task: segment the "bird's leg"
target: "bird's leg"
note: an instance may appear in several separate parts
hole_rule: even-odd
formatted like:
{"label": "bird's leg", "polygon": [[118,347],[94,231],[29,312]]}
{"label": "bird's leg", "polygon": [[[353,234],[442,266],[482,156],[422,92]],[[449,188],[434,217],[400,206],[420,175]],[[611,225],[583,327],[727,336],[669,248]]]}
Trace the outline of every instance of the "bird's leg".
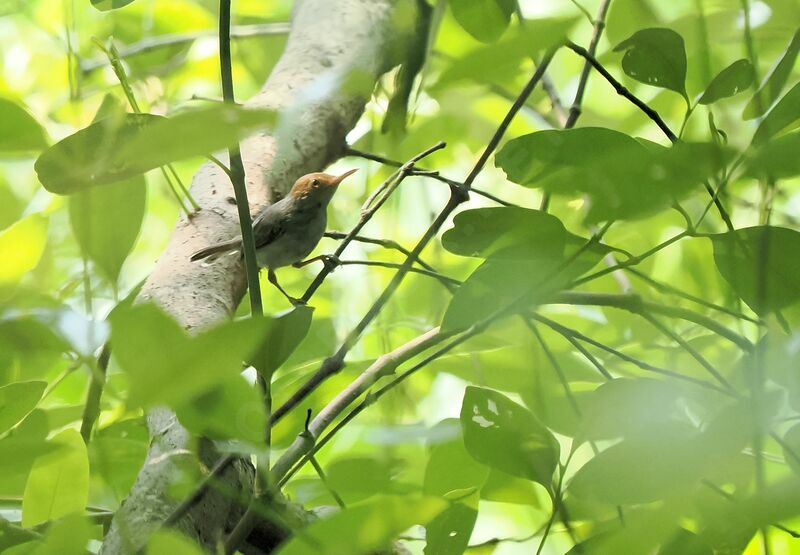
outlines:
{"label": "bird's leg", "polygon": [[342,263],[337,256],[333,255],[322,254],[308,259],[303,261],[292,264],[292,266],[296,268],[300,268],[316,261],[322,261],[327,270],[331,272]]}
{"label": "bird's leg", "polygon": [[273,284],[289,301],[292,305],[296,305],[305,304],[302,300],[291,296],[282,288],[278,281],[277,276],[273,269],[268,269],[268,278],[269,282]]}

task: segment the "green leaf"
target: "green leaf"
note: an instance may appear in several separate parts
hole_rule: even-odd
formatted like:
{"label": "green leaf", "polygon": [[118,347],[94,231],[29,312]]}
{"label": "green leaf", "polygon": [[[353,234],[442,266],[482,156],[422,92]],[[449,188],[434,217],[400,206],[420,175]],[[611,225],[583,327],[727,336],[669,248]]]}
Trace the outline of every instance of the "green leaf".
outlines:
{"label": "green leaf", "polygon": [[[449,251],[457,255],[499,259],[537,259],[545,257],[561,258],[567,245],[578,246],[585,244],[586,239],[568,232],[561,221],[553,215],[537,210],[518,207],[493,207],[465,210],[456,215],[453,222],[454,226],[442,235],[442,245]],[[598,243],[592,250],[605,254],[609,249]]]}
{"label": "green leaf", "polygon": [[712,80],[701,97],[698,102],[704,105],[711,104],[721,99],[733,96],[748,88],[752,84],[754,77],[754,73],[752,65],[747,59],[740,59],[730,65],[724,69],[716,76]]}
{"label": "green leaf", "polygon": [[69,197],[69,212],[71,225],[84,255],[94,261],[110,282],[116,285],[122,265],[132,249],[140,230],[144,218],[146,195],[144,176],[137,176],[105,187],[80,191]]}
{"label": "green leaf", "polygon": [[464,503],[454,503],[429,522],[426,528],[426,544],[423,553],[433,555],[462,555],[467,548],[478,514],[476,509]]}
{"label": "green leaf", "polygon": [[369,502],[348,507],[330,517],[316,521],[304,528],[304,533],[296,535],[278,550],[278,555],[306,555],[310,553],[317,555],[367,555],[388,547],[392,540],[414,524],[425,525],[446,508],[446,501],[428,497],[412,497],[382,496]]}
{"label": "green leaf", "polygon": [[476,39],[483,42],[492,42],[498,39],[504,32],[508,26],[511,16],[514,12],[516,0],[449,0],[454,17],[465,30]]}
{"label": "green leaf", "polygon": [[786,461],[795,474],[800,474],[800,460],[796,459],[796,454],[800,452],[800,424],[795,424],[783,435],[783,442],[781,445],[784,457]]}
{"label": "green leaf", "polygon": [[[480,489],[486,481],[490,470],[487,466],[478,463],[467,451],[460,433],[458,436],[433,446],[425,470],[423,493],[427,495],[445,497],[454,492],[466,492]],[[443,423],[450,423],[450,418]]]}
{"label": "green leaf", "polygon": [[566,231],[560,221],[553,217],[537,211],[519,208],[474,209],[456,217],[455,227],[447,232],[443,240],[448,249],[459,254],[490,256],[481,266],[477,268],[457,290],[446,310],[442,323],[442,330],[460,330],[490,318],[499,317],[503,310],[520,303],[532,305],[542,303],[594,266],[609,249],[598,242],[587,246],[587,241]]}
{"label": "green leaf", "polygon": [[0,434],[4,433],[13,427],[35,408],[45,390],[47,383],[43,381],[28,381],[26,382],[18,382],[7,385],[0,388]]}
{"label": "green leaf", "polygon": [[176,530],[164,529],[158,529],[150,538],[148,542],[147,555],[161,555],[165,554],[176,555],[203,555],[205,552],[196,544],[191,540]]}
{"label": "green leaf", "polygon": [[181,423],[196,435],[213,439],[236,439],[253,444],[260,444],[264,442],[267,422],[263,399],[258,388],[254,387],[239,375],[235,375],[191,400],[176,407],[176,412]]}
{"label": "green leaf", "polygon": [[665,28],[649,28],[640,30],[614,47],[614,52],[625,51],[622,61],[622,67],[626,74],[640,82],[657,87],[669,89],[681,94],[688,103],[688,98],[685,87],[687,69],[686,54],[683,38],[673,30]]}
{"label": "green leaf", "polygon": [[38,458],[30,473],[25,489],[22,506],[22,522],[24,527],[29,527],[74,513],[82,513],[88,500],[89,480],[89,465],[86,447],[80,434],[72,429],[66,429],[51,440],[63,448]]}
{"label": "green leaf", "polygon": [[0,260],[4,261],[0,266],[0,284],[16,282],[25,274],[37,266],[44,250],[47,238],[47,218],[41,214],[36,213],[16,222],[0,232]]}
{"label": "green leaf", "polygon": [[760,147],[751,152],[747,164],[747,174],[756,178],[771,178],[778,179],[794,177],[800,173],[800,158],[796,155],[800,147],[800,131],[796,131],[768,141]]}
{"label": "green leaf", "polygon": [[313,313],[313,308],[308,306],[296,306],[277,315],[266,317],[266,331],[262,341],[261,348],[252,356],[251,363],[263,376],[270,377],[290,357],[307,335],[311,325]]}
{"label": "green leaf", "polygon": [[631,379],[627,378],[617,378],[601,385],[589,396],[582,409],[582,434],[589,439],[608,439],[645,432],[651,426],[662,424],[677,416],[680,391],[674,385],[663,381],[644,378]]}
{"label": "green leaf", "polygon": [[256,130],[271,125],[275,112],[264,110],[252,110],[220,104],[213,107],[185,112],[166,118],[149,114],[126,114],[122,117],[110,117],[95,123],[58,142],[43,153],[36,161],[35,168],[41,183],[48,191],[58,194],[69,194],[91,187],[120,181],[184,158],[205,155],[227,147]]}
{"label": "green leaf", "polygon": [[48,142],[46,133],[36,120],[22,107],[12,100],[0,97],[0,155],[19,155],[37,151],[47,148]]}
{"label": "green leaf", "polygon": [[627,135],[609,129],[588,127],[566,130],[549,130],[529,134],[509,141],[496,156],[495,164],[504,170],[510,180],[520,185],[540,187],[553,194],[588,194],[590,202],[586,223],[612,220],[637,218],[653,214],[671,205],[700,184],[722,165],[728,154],[719,145],[699,143],[678,143],[669,148],[652,143],[644,144]]}
{"label": "green leaf", "polygon": [[0,472],[9,473],[21,470],[27,470],[33,463],[36,458],[60,450],[60,445],[44,441],[44,437],[36,438],[31,434],[25,437],[19,436],[12,436],[4,438],[0,440]]}
{"label": "green leaf", "polygon": [[86,518],[80,514],[72,514],[54,523],[49,527],[43,540],[37,548],[32,551],[30,555],[84,555],[88,552],[87,545],[91,537],[91,527]]}
{"label": "green leaf", "polygon": [[94,435],[88,447],[93,480],[99,478],[110,488],[110,493],[117,502],[121,502],[128,494],[145,460],[150,440],[142,418],[118,421],[98,430]]}
{"label": "green leaf", "polygon": [[747,104],[742,115],[743,119],[747,120],[762,116],[766,111],[780,95],[791,73],[800,50],[800,28],[794,34],[787,48],[756,93]]}
{"label": "green leaf", "polygon": [[[441,324],[443,331],[462,330],[478,323],[502,316],[502,312],[514,306],[522,307],[540,304],[551,298],[578,277],[593,267],[603,256],[588,249],[573,260],[567,250],[560,256],[548,256],[548,252],[543,252],[541,258],[521,259],[488,259],[480,266],[460,285],[447,308]],[[543,251],[550,251],[550,246],[541,245]],[[573,254],[578,249],[572,249]]]}
{"label": "green leaf", "polygon": [[100,11],[108,11],[121,8],[130,4],[135,0],[90,0],[93,7]]}
{"label": "green leaf", "polygon": [[739,454],[752,437],[752,419],[749,408],[743,403],[724,408],[701,433],[686,425],[671,423],[652,425],[641,434],[627,438],[596,455],[577,472],[568,485],[569,491],[576,496],[615,505],[645,503],[681,495],[697,485],[701,478],[723,473],[727,463]]}
{"label": "green leaf", "polygon": [[331,488],[341,496],[345,503],[350,504],[356,503],[380,493],[390,493],[393,486],[391,461],[384,459],[368,456],[358,456],[334,460],[326,469],[328,482]]}
{"label": "green leaf", "polygon": [[549,487],[553,477],[553,473],[559,460],[559,444],[550,432],[536,418],[531,412],[496,391],[470,386],[465,391],[460,417],[465,445],[468,452],[478,461],[509,474],[535,481]]}
{"label": "green leaf", "polygon": [[788,127],[792,126],[796,126],[800,118],[800,83],[798,83],[785,94],[769,112],[759,125],[752,139],[752,145],[757,146],[762,145],[770,139]]}
{"label": "green leaf", "polygon": [[771,226],[755,226],[721,234],[709,235],[713,245],[715,263],[720,273],[731,286],[735,293],[757,313],[763,315],[783,308],[800,300],[800,282],[797,278],[800,273],[800,232],[787,228]]}
{"label": "green leaf", "polygon": [[578,18],[571,18],[538,19],[527,21],[524,30],[520,29],[505,36],[496,43],[479,47],[468,52],[452,62],[445,70],[437,82],[436,87],[443,87],[464,79],[475,80],[479,82],[496,84],[516,77],[519,73],[521,63],[536,57],[543,51],[562,43]]}
{"label": "green leaf", "polygon": [[538,508],[542,506],[541,502],[542,490],[540,486],[533,482],[512,476],[495,469],[491,469],[489,476],[481,490],[480,497],[483,500],[502,503],[529,505]]}
{"label": "green leaf", "polygon": [[267,319],[251,319],[225,323],[191,337],[173,320],[153,304],[142,304],[111,313],[110,317],[115,358],[130,377],[129,405],[146,407],[161,404],[177,407],[229,380],[237,379],[242,369],[242,361],[248,359],[258,347],[267,325]]}

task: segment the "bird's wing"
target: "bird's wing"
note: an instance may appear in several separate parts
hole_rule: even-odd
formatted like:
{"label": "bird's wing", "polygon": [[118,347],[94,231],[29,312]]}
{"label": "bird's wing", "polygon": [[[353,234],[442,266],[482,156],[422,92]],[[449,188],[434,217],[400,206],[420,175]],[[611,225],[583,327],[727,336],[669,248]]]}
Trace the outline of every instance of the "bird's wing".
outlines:
{"label": "bird's wing", "polygon": [[253,222],[254,238],[256,250],[271,243],[284,233],[284,227],[280,222],[280,218],[278,218],[276,213],[268,208],[259,214]]}

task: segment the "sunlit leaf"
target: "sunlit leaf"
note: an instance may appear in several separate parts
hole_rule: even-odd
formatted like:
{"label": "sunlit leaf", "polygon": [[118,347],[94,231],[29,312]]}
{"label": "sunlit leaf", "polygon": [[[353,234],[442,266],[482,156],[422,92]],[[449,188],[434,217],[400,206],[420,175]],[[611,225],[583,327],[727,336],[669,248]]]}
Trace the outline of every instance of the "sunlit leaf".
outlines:
{"label": "sunlit leaf", "polygon": [[185,112],[166,118],[149,114],[126,114],[122,117],[110,117],[95,123],[60,141],[44,152],[36,161],[35,168],[41,183],[49,191],[58,194],[70,194],[93,186],[107,184],[126,179],[175,161],[194,156],[201,156],[229,146],[257,129],[268,127],[274,120],[274,111],[250,110],[234,106],[220,104],[212,107]]}
{"label": "sunlit leaf", "polygon": [[87,545],[91,536],[91,526],[85,517],[80,514],[72,514],[52,524],[47,530],[44,538],[40,545],[30,555],[84,555],[88,552]]}
{"label": "sunlit leaf", "polygon": [[591,200],[586,222],[642,217],[666,208],[698,186],[721,166],[727,155],[718,145],[699,143],[679,143],[669,148],[640,141],[611,129],[589,127],[566,130],[549,130],[529,134],[509,141],[497,155],[495,163],[504,170],[510,180],[524,186],[539,187],[554,194],[575,195],[581,193],[587,194]]}
{"label": "sunlit leaf", "polygon": [[91,0],[91,4],[99,11],[108,11],[121,8],[133,2],[135,0]]}
{"label": "sunlit leaf", "polygon": [[430,555],[461,555],[467,547],[478,515],[477,509],[464,503],[454,503],[429,522],[426,528],[426,542],[424,553]]}
{"label": "sunlit leaf", "polygon": [[14,282],[26,273],[36,267],[44,250],[47,237],[47,218],[40,214],[33,214],[0,231],[0,258],[3,262],[0,266],[0,284]]}
{"label": "sunlit leaf", "polygon": [[176,411],[180,422],[188,429],[198,435],[212,439],[236,439],[254,444],[258,444],[264,442],[267,423],[263,399],[259,389],[254,387],[239,376],[234,375],[222,383],[191,400],[177,406]]}
{"label": "sunlit leaf", "polygon": [[685,424],[671,423],[652,425],[642,433],[628,438],[606,449],[594,457],[579,470],[569,483],[568,488],[574,495],[614,505],[623,504],[644,503],[682,494],[696,486],[700,479],[723,471],[725,464],[740,452],[750,439],[752,432],[752,418],[746,404],[724,408],[701,433]]}
{"label": "sunlit leaf", "polygon": [[0,388],[0,434],[4,433],[19,422],[31,411],[35,408],[43,393],[46,387],[46,382],[40,381],[28,381],[26,382],[18,382],[7,385]]}
{"label": "sunlit leaf", "polygon": [[512,475],[535,481],[547,486],[551,484],[553,473],[558,462],[560,449],[558,443],[551,433],[541,424],[531,412],[496,391],[471,386],[466,389],[460,415],[465,445],[468,452],[478,461]]}
{"label": "sunlit leaf", "polygon": [[47,148],[47,137],[45,132],[36,120],[20,105],[6,98],[0,98],[0,156],[7,155],[19,155],[38,151]]}
{"label": "sunlit leaf", "polygon": [[766,115],[759,125],[753,137],[752,142],[753,146],[759,146],[767,142],[768,140],[787,128],[796,126],[800,120],[800,82],[789,90]]}
{"label": "sunlit leaf", "polygon": [[447,503],[442,500],[428,497],[410,497],[382,496],[366,503],[350,506],[331,517],[319,520],[304,528],[304,533],[295,536],[277,551],[280,555],[305,555],[309,553],[320,555],[338,555],[342,554],[365,555],[387,548],[394,538],[414,524],[426,524],[447,507]]}
{"label": "sunlit leaf", "polygon": [[80,434],[72,429],[66,429],[51,440],[62,448],[41,457],[34,464],[26,485],[22,506],[22,521],[24,526],[28,527],[74,513],[82,513],[87,503],[89,490],[89,465],[86,447]]}
{"label": "sunlit leaf", "polygon": [[622,62],[622,67],[626,74],[640,82],[654,86],[672,90],[682,95],[688,101],[685,85],[686,75],[686,54],[683,38],[673,30],[665,28],[649,28],[638,31],[615,47],[614,52],[624,51]]}
{"label": "sunlit leaf", "polygon": [[714,248],[714,259],[720,273],[731,286],[737,295],[756,312],[762,315],[783,308],[800,300],[800,282],[797,278],[800,273],[800,232],[787,228],[771,226],[757,226],[709,236]]}
{"label": "sunlit leaf", "polygon": [[[265,319],[252,319],[225,323],[191,337],[173,320],[152,304],[141,304],[111,314],[113,354],[130,378],[129,403],[133,406],[150,406],[158,404],[178,406],[229,380],[237,379],[242,367],[242,361],[250,357],[258,346],[267,326]],[[161,345],[162,349],[154,349],[153,345]]]}
{"label": "sunlit leaf", "polygon": [[144,218],[146,190],[143,176],[138,176],[111,185],[80,191],[69,197],[70,222],[83,254],[95,262],[112,284],[116,284],[122,265],[133,247],[140,230]]}
{"label": "sunlit leaf", "polygon": [[743,113],[743,118],[747,120],[763,115],[766,111],[780,95],[791,73],[800,50],[800,28],[794,34],[787,48],[779,60],[770,72],[756,93],[746,106]]}
{"label": "sunlit leaf", "polygon": [[653,379],[641,378],[636,379],[618,378],[602,384],[589,395],[582,409],[582,435],[589,439],[606,439],[645,432],[651,426],[667,422],[676,417],[680,392],[674,385]]}
{"label": "sunlit leaf", "polygon": [[516,76],[523,61],[538,57],[542,52],[562,42],[578,18],[561,18],[559,19],[540,19],[527,21],[524,30],[520,29],[505,36],[494,44],[483,46],[470,51],[452,62],[439,79],[436,86],[445,86],[461,80],[468,79],[489,83],[494,83]]}
{"label": "sunlit leaf", "polygon": [[562,248],[562,253],[551,252],[550,245],[538,244],[543,252],[538,258],[516,259],[490,258],[480,266],[460,285],[448,306],[442,321],[442,330],[461,330],[476,324],[500,317],[514,307],[520,308],[543,303],[599,262],[601,255],[589,249],[580,253],[580,247]]}
{"label": "sunlit leaf", "polygon": [[797,455],[800,451],[800,424],[795,424],[784,434],[782,448],[785,460],[796,474],[800,474],[800,460],[798,460]]}
{"label": "sunlit leaf", "polygon": [[46,442],[44,437],[37,437],[32,432],[29,436],[21,437],[13,436],[0,439],[0,471],[7,473],[28,469],[37,457],[58,451],[61,446],[50,442]]}
{"label": "sunlit leaf", "polygon": [[754,74],[752,65],[747,59],[740,59],[730,65],[717,74],[708,86],[698,102],[705,105],[713,103],[721,99],[733,96],[748,88],[753,82]]}
{"label": "sunlit leaf", "polygon": [[462,27],[475,38],[483,42],[493,42],[501,36],[507,27],[515,8],[516,0],[449,0],[453,15]]}
{"label": "sunlit leaf", "polygon": [[148,540],[147,555],[160,555],[168,553],[174,555],[202,555],[204,552],[200,547],[187,537],[175,530],[167,529],[158,529]]}
{"label": "sunlit leaf", "polygon": [[[553,215],[537,210],[515,207],[494,207],[466,210],[456,215],[453,222],[454,226],[442,235],[442,244],[447,250],[459,255],[498,259],[521,259],[549,257],[560,258],[567,245],[574,246],[582,245],[588,240],[567,231],[561,221]],[[608,248],[600,244],[592,245],[593,252],[603,253],[608,252]]]}
{"label": "sunlit leaf", "polygon": [[306,337],[311,325],[313,314],[313,308],[308,306],[298,306],[277,315],[266,317],[266,330],[260,348],[251,358],[251,364],[265,376],[271,376],[292,354]]}
{"label": "sunlit leaf", "polygon": [[393,481],[391,461],[382,458],[367,456],[357,456],[338,459],[329,464],[326,470],[328,482],[331,488],[338,493],[347,504],[356,503],[380,493],[392,493]]}
{"label": "sunlit leaf", "polygon": [[752,152],[747,164],[748,174],[757,178],[761,177],[778,179],[792,177],[800,174],[800,158],[796,155],[800,147],[800,130],[770,140]]}
{"label": "sunlit leaf", "polygon": [[540,486],[533,482],[512,476],[496,469],[492,469],[486,482],[482,488],[480,494],[481,499],[488,501],[513,504],[528,505],[538,508],[542,506],[542,498],[546,498],[544,491]]}
{"label": "sunlit leaf", "polygon": [[476,461],[465,449],[463,437],[459,434],[456,438],[433,445],[425,470],[423,492],[427,495],[446,497],[451,492],[477,490],[483,486],[489,474],[489,467]]}

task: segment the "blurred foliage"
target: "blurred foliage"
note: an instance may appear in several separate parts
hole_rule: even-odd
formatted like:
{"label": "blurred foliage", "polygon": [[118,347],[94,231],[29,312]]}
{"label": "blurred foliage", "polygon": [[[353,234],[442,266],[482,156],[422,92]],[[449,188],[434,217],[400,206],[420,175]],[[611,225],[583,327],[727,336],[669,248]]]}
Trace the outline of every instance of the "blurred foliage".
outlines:
{"label": "blurred foliage", "polygon": [[[591,553],[610,554],[800,553],[800,189],[800,4],[795,0],[432,0],[400,4],[397,35],[427,37],[397,53],[397,68],[382,79],[348,140],[352,148],[402,162],[441,140],[449,144],[418,164],[456,181],[465,178],[539,61],[566,39],[588,49],[600,7],[608,7],[595,58],[616,83],[591,70],[575,129],[563,129],[585,65],[575,52],[558,47],[547,71],[550,93],[538,86],[514,119],[462,208],[421,255],[429,272],[410,274],[347,356],[346,365],[275,425],[271,439],[276,458],[306,429],[307,410],[318,413],[381,356],[440,324],[456,345],[422,352],[373,385],[363,410],[283,484],[283,493],[320,517],[280,548],[279,553],[372,553],[398,543],[415,554]],[[275,114],[220,105],[215,2],[211,0],[6,0],[0,2],[0,547],[3,553],[96,553],[112,516],[133,485],[151,442],[143,412],[154,406],[169,406],[192,436],[222,441],[231,450],[255,457],[263,451],[267,418],[257,383],[271,378],[275,407],[286,401],[338,348],[406,257],[401,251],[372,243],[351,243],[342,260],[390,263],[389,267],[344,264],[328,277],[308,307],[293,307],[263,279],[266,317],[251,320],[244,301],[233,320],[190,335],[156,306],[131,302],[165,246],[182,206],[175,200],[205,155],[270,126]],[[239,100],[257,93],[282,52],[293,3],[287,0],[234,1],[233,75]],[[408,177],[361,233],[411,248],[447,201],[449,185],[421,174]],[[395,168],[352,155],[331,169],[361,168],[331,202],[329,228],[346,232],[357,222],[361,205]],[[200,554],[201,548],[175,531],[159,530],[147,542],[147,553]],[[110,337],[113,349],[96,414],[87,408],[101,347]],[[278,272],[288,291],[299,295],[318,270],[314,266]],[[203,477],[188,465],[175,499],[186,496]],[[652,120],[655,112],[675,134],[674,144]],[[333,252],[338,242],[325,238],[315,254]],[[648,114],[631,103],[633,97],[654,111]],[[406,380],[404,370],[425,362]]]}

